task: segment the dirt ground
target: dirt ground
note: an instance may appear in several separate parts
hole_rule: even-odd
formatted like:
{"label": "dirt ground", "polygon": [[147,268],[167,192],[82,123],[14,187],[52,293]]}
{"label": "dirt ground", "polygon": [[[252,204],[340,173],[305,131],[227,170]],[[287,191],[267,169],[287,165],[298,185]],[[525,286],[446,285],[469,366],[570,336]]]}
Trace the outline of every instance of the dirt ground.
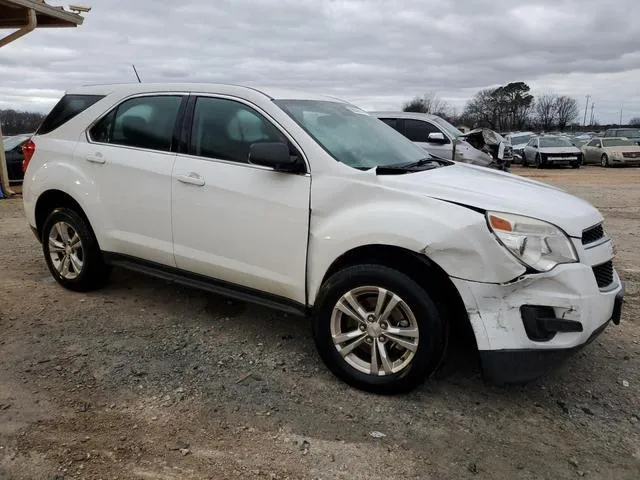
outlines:
{"label": "dirt ground", "polygon": [[578,170],[513,170],[518,173],[560,186],[592,202],[602,211],[616,246],[618,271],[626,282],[627,294],[621,326],[611,326],[594,342],[543,379],[523,387],[498,388],[483,384],[475,355],[456,351],[440,376],[407,396],[380,397],[348,388],[325,369],[314,349],[307,321],[116,269],[109,288],[90,294],[71,293],[60,288],[47,273],[39,245],[24,220],[20,198],[0,201],[0,456],[0,479],[307,479],[483,479],[572,479],[578,477],[613,479],[640,479],[640,174],[640,169],[608,170],[592,167]]}

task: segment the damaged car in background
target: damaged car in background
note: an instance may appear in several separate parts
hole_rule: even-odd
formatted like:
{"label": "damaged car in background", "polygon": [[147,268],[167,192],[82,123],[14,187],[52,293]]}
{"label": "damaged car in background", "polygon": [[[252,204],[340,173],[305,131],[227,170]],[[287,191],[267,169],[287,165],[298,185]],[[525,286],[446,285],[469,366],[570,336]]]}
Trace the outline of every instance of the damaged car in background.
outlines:
{"label": "damaged car in background", "polygon": [[575,168],[579,168],[583,161],[583,152],[577,147],[567,138],[562,136],[548,135],[541,135],[531,139],[524,149],[523,154],[522,165],[526,167],[532,163],[538,168],[543,168],[560,165]]}
{"label": "damaged car in background", "polygon": [[507,169],[511,162],[511,149],[503,137],[496,132],[488,129],[476,129],[465,134],[441,117],[432,114],[408,112],[369,112],[434,156],[459,162],[502,170]]}
{"label": "damaged car in background", "polygon": [[53,278],[64,288],[82,293],[106,286],[112,267],[128,268],[174,282],[310,317],[318,355],[337,377],[358,388],[385,394],[410,391],[436,372],[446,357],[450,336],[469,330],[475,341],[486,380],[497,382],[522,382],[539,377],[621,318],[624,287],[612,263],[614,251],[599,211],[588,203],[557,188],[500,171],[431,157],[401,134],[351,103],[315,94],[210,84],[115,84],[77,88],[63,97],[25,146],[24,207],[27,221],[42,246],[43,258]]}

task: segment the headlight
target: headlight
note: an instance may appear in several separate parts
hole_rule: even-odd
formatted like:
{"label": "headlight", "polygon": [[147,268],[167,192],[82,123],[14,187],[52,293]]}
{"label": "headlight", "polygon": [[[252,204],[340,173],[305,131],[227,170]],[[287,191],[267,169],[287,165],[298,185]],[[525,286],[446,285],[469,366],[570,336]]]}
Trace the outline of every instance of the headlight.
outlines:
{"label": "headlight", "polygon": [[612,152],[612,157],[616,159],[622,159],[623,157],[622,153],[617,151],[613,151],[615,152]]}
{"label": "headlight", "polygon": [[504,247],[526,266],[540,272],[549,271],[559,264],[577,262],[578,258],[574,247],[568,236],[559,228],[549,223],[529,217],[499,212],[487,212],[487,221],[490,228]]}

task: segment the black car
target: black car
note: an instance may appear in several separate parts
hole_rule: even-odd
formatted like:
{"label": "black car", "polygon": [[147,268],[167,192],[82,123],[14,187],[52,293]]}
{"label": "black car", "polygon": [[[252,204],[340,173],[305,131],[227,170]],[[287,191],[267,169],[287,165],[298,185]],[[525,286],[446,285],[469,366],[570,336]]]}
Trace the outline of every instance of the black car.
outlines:
{"label": "black car", "polygon": [[19,183],[23,181],[24,173],[23,175],[22,166],[23,158],[22,146],[31,138],[32,134],[25,134],[9,137],[4,139],[4,151],[6,158],[8,174],[10,183]]}

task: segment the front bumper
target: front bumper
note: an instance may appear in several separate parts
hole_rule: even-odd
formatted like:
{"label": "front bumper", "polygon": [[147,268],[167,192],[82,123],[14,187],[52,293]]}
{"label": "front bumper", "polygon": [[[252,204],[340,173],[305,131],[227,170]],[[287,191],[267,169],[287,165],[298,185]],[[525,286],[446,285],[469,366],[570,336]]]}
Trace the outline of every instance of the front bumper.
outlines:
{"label": "front bumper", "polygon": [[[485,378],[494,383],[518,383],[532,380],[544,374],[573,352],[587,344],[603,331],[611,320],[619,323],[621,306],[624,293],[623,285],[615,271],[613,283],[604,289],[598,288],[591,266],[582,263],[559,266],[547,273],[526,276],[518,281],[501,285],[466,281],[457,279],[453,280],[465,304],[476,338]],[[522,305],[536,305],[549,307],[556,319],[580,323],[581,331],[559,331],[543,340],[532,339],[526,329],[521,309]]]}

